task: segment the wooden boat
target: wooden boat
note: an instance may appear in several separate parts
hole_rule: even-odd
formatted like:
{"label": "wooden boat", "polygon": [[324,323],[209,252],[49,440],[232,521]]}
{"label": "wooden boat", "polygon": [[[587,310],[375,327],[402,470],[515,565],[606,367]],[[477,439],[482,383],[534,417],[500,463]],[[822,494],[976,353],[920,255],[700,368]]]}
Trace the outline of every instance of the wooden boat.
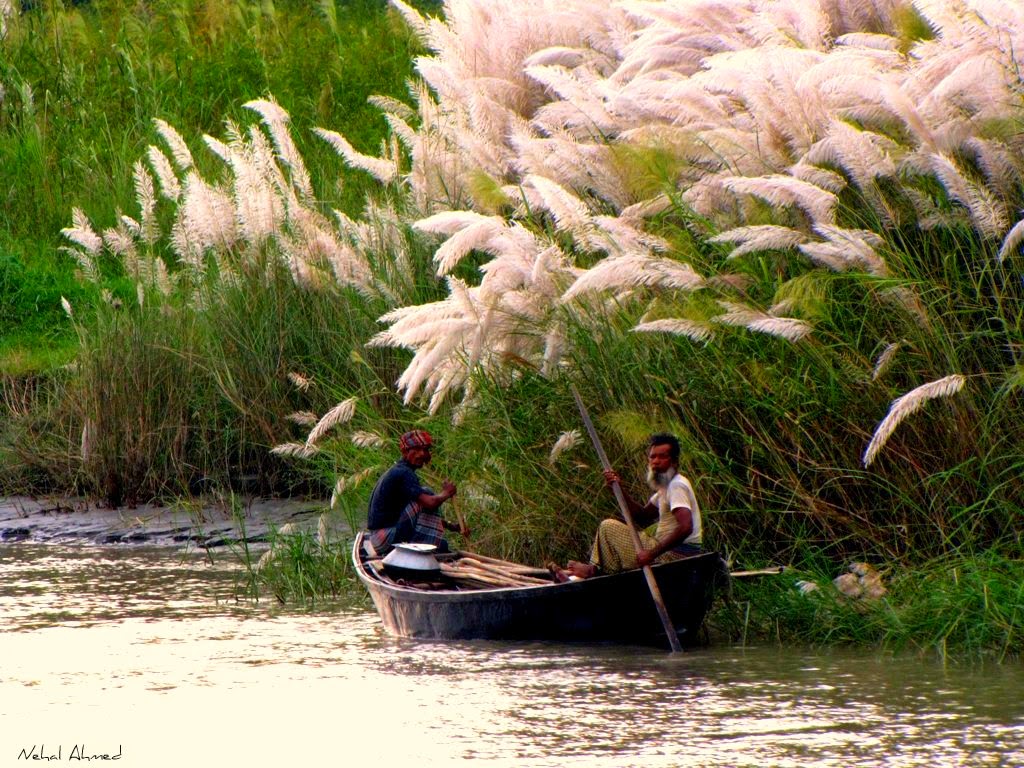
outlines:
{"label": "wooden boat", "polygon": [[[357,574],[366,587],[388,632],[401,637],[440,639],[562,640],[667,645],[667,640],[641,569],[566,583],[539,583],[528,586],[468,588],[455,583],[422,585],[392,580],[381,566],[365,554],[361,533],[353,545],[353,561]],[[652,567],[670,616],[683,644],[693,644],[709,608],[720,561],[717,553],[705,553]]]}

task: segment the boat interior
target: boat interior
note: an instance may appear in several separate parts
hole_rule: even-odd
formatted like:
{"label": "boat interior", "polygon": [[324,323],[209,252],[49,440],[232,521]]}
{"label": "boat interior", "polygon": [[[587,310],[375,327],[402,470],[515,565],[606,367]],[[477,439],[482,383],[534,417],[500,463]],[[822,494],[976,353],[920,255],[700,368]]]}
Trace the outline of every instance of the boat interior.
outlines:
{"label": "boat interior", "polygon": [[557,582],[550,570],[504,560],[462,550],[446,553],[438,553],[425,549],[403,549],[404,545],[398,545],[386,556],[379,555],[364,535],[359,551],[364,570],[371,577],[382,582],[425,591],[446,590],[468,591],[501,588],[516,588],[551,585]]}

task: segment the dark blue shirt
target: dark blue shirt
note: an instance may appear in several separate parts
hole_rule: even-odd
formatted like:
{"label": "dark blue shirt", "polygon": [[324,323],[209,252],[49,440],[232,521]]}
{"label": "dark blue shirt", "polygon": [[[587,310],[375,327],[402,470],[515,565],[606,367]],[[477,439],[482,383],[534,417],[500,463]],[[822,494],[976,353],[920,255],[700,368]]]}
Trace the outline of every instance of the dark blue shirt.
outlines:
{"label": "dark blue shirt", "polygon": [[422,493],[430,493],[430,489],[421,485],[419,478],[414,469],[407,461],[401,459],[385,472],[378,481],[370,497],[367,528],[371,530],[391,527],[396,524],[401,513],[409,503],[416,500]]}

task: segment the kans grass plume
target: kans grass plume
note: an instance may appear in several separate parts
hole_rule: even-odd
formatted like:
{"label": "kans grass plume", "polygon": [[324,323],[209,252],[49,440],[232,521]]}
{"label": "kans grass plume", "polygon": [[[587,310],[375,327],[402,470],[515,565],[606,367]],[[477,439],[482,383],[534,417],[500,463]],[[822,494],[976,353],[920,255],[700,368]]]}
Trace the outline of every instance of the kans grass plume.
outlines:
{"label": "kans grass plume", "polygon": [[864,467],[871,465],[899,425],[910,416],[919,410],[932,399],[949,397],[961,391],[965,383],[965,376],[954,374],[919,386],[893,401],[886,417],[879,423],[863,456]]}
{"label": "kans grass plume", "polygon": [[[224,165],[221,173],[203,177],[167,124],[156,124],[170,158],[160,149],[147,154],[148,166],[137,165],[138,226],[126,228],[142,245],[152,244],[157,187],[175,211],[169,241],[179,261],[172,275],[203,271],[210,260],[260,253],[272,242],[298,284],[321,291],[330,282],[392,302],[372,343],[412,353],[396,383],[408,402],[423,396],[432,411],[447,399],[467,395],[477,368],[499,377],[510,359],[551,373],[571,354],[567,321],[586,324],[633,306],[637,344],[647,343],[651,332],[682,335],[711,347],[735,333],[734,326],[809,346],[818,333],[813,315],[781,317],[769,291],[746,291],[742,281],[778,279],[784,270],[758,269],[772,254],[783,254],[808,272],[853,277],[865,286],[865,313],[901,312],[925,335],[936,329],[915,264],[895,258],[898,228],[969,230],[980,247],[958,256],[979,273],[994,263],[1019,269],[1024,138],[1007,128],[1019,120],[1020,71],[1024,65],[1024,5],[993,0],[628,0],[600,5],[589,0],[447,0],[442,17],[425,17],[400,0],[392,0],[430,52],[418,59],[411,105],[383,96],[374,100],[394,134],[377,157],[357,152],[342,135],[324,128],[316,132],[344,161],[371,174],[403,202],[370,204],[361,221],[319,208],[312,195],[289,122],[279,105],[264,99],[247,104],[261,124],[247,129],[229,123],[223,140],[204,136],[204,144]],[[423,237],[435,238],[434,266],[447,296],[423,305],[402,306],[381,277],[408,269],[401,226],[411,224]],[[894,428],[924,401],[963,385],[946,376],[895,401],[863,461],[873,460]],[[64,233],[86,279],[96,279],[97,258],[106,246],[80,210]],[[658,228],[666,213],[682,218],[681,228],[697,247],[678,248]],[[689,296],[726,311],[694,320],[683,311]],[[643,158],[661,158],[665,173],[651,184]],[[388,254],[393,263],[376,273],[368,254]],[[850,345],[832,334],[821,346]],[[860,374],[871,382],[871,363]]]}

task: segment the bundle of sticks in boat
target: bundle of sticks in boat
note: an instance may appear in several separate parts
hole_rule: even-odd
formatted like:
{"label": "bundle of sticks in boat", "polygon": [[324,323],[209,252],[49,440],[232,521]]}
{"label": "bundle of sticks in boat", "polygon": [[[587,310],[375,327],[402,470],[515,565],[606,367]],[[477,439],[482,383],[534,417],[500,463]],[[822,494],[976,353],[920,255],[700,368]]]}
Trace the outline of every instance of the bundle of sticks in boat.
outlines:
{"label": "bundle of sticks in boat", "polygon": [[538,568],[468,552],[462,551],[457,558],[440,561],[442,573],[450,579],[461,585],[475,587],[521,587],[551,584],[553,579],[551,574],[547,569]]}

